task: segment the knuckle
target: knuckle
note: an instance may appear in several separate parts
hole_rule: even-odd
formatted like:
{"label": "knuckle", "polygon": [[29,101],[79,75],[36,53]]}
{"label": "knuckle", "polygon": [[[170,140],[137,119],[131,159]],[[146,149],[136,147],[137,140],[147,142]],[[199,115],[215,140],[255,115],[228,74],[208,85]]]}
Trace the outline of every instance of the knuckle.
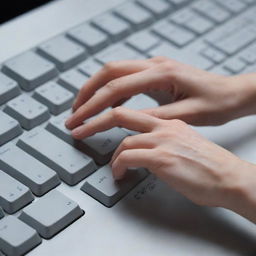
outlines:
{"label": "knuckle", "polygon": [[162,62],[164,63],[159,64],[159,69],[160,67],[161,72],[163,72],[166,78],[170,80],[175,80],[177,78],[178,72],[177,73],[178,69],[178,65],[177,62],[168,60],[169,61]]}
{"label": "knuckle", "polygon": [[103,69],[107,72],[113,71],[117,69],[117,66],[118,68],[117,62],[113,61],[109,62],[108,62],[104,64]]}
{"label": "knuckle", "polygon": [[150,59],[156,62],[161,62],[168,61],[168,58],[164,56],[155,56],[157,57],[152,57],[154,58]]}
{"label": "knuckle", "polygon": [[117,159],[118,159],[119,162],[123,162],[127,159],[128,155],[128,152],[126,151],[122,151],[119,155]]}
{"label": "knuckle", "polygon": [[114,120],[119,121],[119,120],[123,120],[123,118],[125,114],[125,110],[124,108],[119,106],[119,107],[114,108],[112,111],[112,113]]}
{"label": "knuckle", "polygon": [[105,87],[105,89],[106,89],[112,92],[115,91],[117,91],[119,87],[119,82],[118,84],[117,80],[113,80],[109,82],[108,82]]}
{"label": "knuckle", "polygon": [[121,147],[124,149],[130,148],[131,147],[132,141],[131,137],[126,137],[121,143]]}

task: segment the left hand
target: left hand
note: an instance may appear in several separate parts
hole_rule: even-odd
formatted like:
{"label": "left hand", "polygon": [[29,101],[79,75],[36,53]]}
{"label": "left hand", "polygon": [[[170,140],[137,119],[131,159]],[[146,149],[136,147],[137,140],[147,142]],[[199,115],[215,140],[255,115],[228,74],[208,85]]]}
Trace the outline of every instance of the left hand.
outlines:
{"label": "left hand", "polygon": [[239,200],[244,191],[243,183],[247,190],[251,179],[247,180],[251,174],[252,164],[247,163],[223,148],[207,140],[197,133],[185,123],[179,120],[163,120],[144,113],[123,108],[124,107],[118,107],[110,111],[95,118],[72,131],[72,135],[77,139],[81,139],[102,131],[118,126],[138,131],[143,133],[134,136],[130,136],[124,139],[115,152],[111,162],[114,177],[121,180],[129,167],[144,167],[166,182],[172,187],[194,202],[201,205],[216,206],[220,206],[235,210],[237,208],[245,209],[244,205],[239,205]]}

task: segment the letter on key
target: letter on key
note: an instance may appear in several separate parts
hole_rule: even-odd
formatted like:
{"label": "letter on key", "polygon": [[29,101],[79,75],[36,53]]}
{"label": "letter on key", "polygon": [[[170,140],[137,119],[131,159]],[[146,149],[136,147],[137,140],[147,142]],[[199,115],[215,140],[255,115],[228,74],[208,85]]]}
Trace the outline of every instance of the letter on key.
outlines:
{"label": "letter on key", "polygon": [[11,214],[17,211],[24,206],[32,201],[34,198],[32,194],[29,189],[18,181],[13,178],[2,171],[0,169],[0,179],[1,183],[0,190],[0,205],[6,212]]}
{"label": "letter on key", "polygon": [[56,190],[53,190],[32,204],[25,208],[23,210],[19,218],[26,223],[35,229],[43,237],[47,239],[51,238],[57,233],[63,229],[77,219],[82,216],[84,212],[81,209],[78,204],[73,201]]}
{"label": "letter on key", "polygon": [[127,174],[124,180],[116,181],[113,179],[111,167],[109,165],[105,165],[89,177],[85,182],[81,189],[82,190],[108,207],[113,206],[119,199],[125,195],[134,187],[148,175],[147,171],[143,168],[128,170]]}
{"label": "letter on key", "polygon": [[15,217],[13,216],[8,216],[0,220],[0,250],[4,252],[7,256],[19,256],[23,255],[41,243],[42,240],[36,231],[32,228]]}
{"label": "letter on key", "polygon": [[90,174],[96,169],[96,165],[92,159],[68,144],[49,132],[43,129],[35,129],[29,133],[22,135],[19,139],[17,145],[31,155],[49,167],[56,171],[61,179],[70,185],[74,185],[83,179]]}
{"label": "letter on key", "polygon": [[60,182],[57,175],[54,171],[31,156],[12,143],[8,143],[0,149],[0,167],[4,172],[8,174],[30,188],[30,189],[35,195],[40,196],[44,194],[59,184]]}

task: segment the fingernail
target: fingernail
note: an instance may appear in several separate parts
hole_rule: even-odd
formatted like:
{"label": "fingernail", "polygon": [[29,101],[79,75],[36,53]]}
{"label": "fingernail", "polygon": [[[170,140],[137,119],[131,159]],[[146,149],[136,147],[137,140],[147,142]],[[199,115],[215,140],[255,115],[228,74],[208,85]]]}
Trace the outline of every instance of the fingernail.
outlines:
{"label": "fingernail", "polygon": [[68,118],[65,123],[65,125],[68,129],[71,123],[71,118]]}

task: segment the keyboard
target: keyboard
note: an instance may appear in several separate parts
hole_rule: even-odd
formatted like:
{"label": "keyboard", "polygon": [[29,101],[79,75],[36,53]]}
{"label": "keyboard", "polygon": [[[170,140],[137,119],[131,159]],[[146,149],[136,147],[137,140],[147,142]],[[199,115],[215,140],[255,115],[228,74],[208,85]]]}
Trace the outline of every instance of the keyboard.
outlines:
{"label": "keyboard", "polygon": [[[252,72],[256,72],[256,2],[251,0],[137,0],[127,2],[70,29],[1,64],[0,81],[0,255],[24,255],[48,240],[54,241],[56,235],[61,232],[69,232],[67,228],[81,218],[86,218],[86,209],[81,208],[78,202],[58,189],[60,184],[64,184],[108,208],[117,204],[149,175],[147,170],[140,168],[131,170],[125,180],[118,182],[114,181],[108,164],[114,151],[124,138],[135,132],[117,127],[76,142],[65,127],[65,120],[70,116],[72,103],[78,92],[90,77],[103,67],[107,62],[125,59],[142,59],[158,56],[166,56],[221,75],[232,75]],[[156,107],[158,102],[148,96],[141,94],[133,97],[123,104],[128,108],[137,109]]]}

